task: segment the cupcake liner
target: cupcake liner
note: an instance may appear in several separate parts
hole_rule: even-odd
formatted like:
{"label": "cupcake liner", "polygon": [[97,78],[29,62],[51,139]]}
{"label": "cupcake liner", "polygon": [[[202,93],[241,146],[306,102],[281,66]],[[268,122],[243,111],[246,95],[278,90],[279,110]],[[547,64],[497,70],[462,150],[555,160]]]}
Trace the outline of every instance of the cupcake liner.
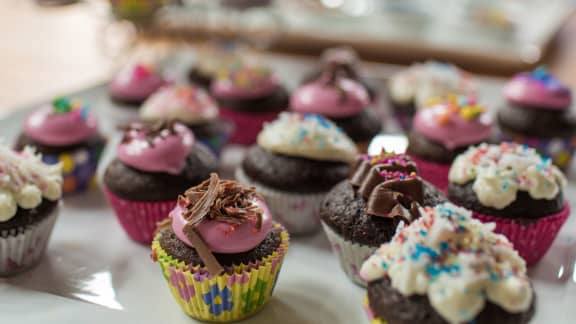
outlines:
{"label": "cupcake liner", "polygon": [[563,170],[567,170],[569,167],[576,148],[576,136],[542,138],[526,136],[511,132],[500,131],[500,141],[512,141],[518,143],[527,145],[536,149],[539,154],[551,158],[553,163]]}
{"label": "cupcake liner", "polygon": [[363,301],[363,307],[369,320],[369,323],[372,324],[386,324],[389,323],[379,318],[377,318],[372,310],[369,305],[368,296],[365,296],[364,300]]}
{"label": "cupcake liner", "polygon": [[303,235],[315,233],[320,227],[319,209],[327,193],[299,194],[277,190],[252,181],[240,167],[236,169],[235,177],[241,184],[254,187],[259,194],[263,196],[275,219],[286,227],[291,235]]}
{"label": "cupcake liner", "polygon": [[177,200],[165,201],[134,201],[123,199],[104,188],[103,190],[120,223],[130,238],[137,242],[145,244],[150,244],[154,236],[157,227],[157,223],[167,218],[170,212],[175,207]]}
{"label": "cupcake liner", "polygon": [[283,260],[289,245],[289,237],[287,231],[279,224],[275,224],[272,230],[280,232],[281,240],[280,246],[267,257],[253,264],[242,264],[228,269],[226,273],[218,276],[210,276],[204,267],[191,267],[173,258],[164,251],[160,245],[159,240],[162,234],[158,234],[152,244],[153,256],[157,261],[166,280],[172,294],[185,313],[191,317],[202,321],[217,322],[231,322],[241,320],[256,314],[268,303],[273,293]]}
{"label": "cupcake liner", "polygon": [[37,223],[21,229],[4,230],[0,231],[0,277],[14,275],[27,270],[39,263],[45,252],[56,220],[59,214],[59,205],[55,210],[45,218]]}
{"label": "cupcake liner", "polygon": [[229,142],[234,144],[245,145],[251,145],[255,143],[257,137],[263,126],[264,122],[276,120],[280,112],[250,113],[236,111],[231,109],[221,108],[220,111],[220,116],[225,120],[232,122],[234,125],[234,129],[230,137]]}
{"label": "cupcake liner", "polygon": [[529,266],[535,264],[544,256],[551,246],[563,225],[571,213],[569,203],[565,203],[564,208],[559,212],[533,221],[510,219],[481,214],[474,211],[472,216],[484,223],[495,223],[496,227],[495,232],[506,236]]}
{"label": "cupcake liner", "polygon": [[360,276],[359,272],[365,260],[369,258],[376,250],[378,248],[352,242],[344,238],[333,230],[326,224],[322,221],[322,226],[332,247],[333,252],[337,255],[341,266],[344,271],[353,282],[361,286],[366,287],[366,281]]}
{"label": "cupcake liner", "polygon": [[411,155],[412,160],[415,162],[418,168],[420,177],[438,187],[441,191],[446,192],[449,183],[448,176],[451,164],[443,164],[434,162],[427,160],[421,159],[413,155]]}

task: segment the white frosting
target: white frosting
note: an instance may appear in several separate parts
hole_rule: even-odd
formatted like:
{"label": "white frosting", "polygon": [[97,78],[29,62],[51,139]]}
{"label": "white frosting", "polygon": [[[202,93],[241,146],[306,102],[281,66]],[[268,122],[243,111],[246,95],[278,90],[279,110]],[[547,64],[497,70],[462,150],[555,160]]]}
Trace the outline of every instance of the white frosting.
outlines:
{"label": "white frosting", "polygon": [[49,165],[42,163],[40,155],[35,153],[34,149],[27,147],[21,152],[16,152],[5,146],[0,146],[0,222],[4,222],[9,220],[16,215],[18,206],[24,209],[31,209],[36,207],[41,204],[43,198],[51,200],[56,200],[60,198],[62,194],[62,183],[61,168],[60,164],[54,165]]}
{"label": "white frosting", "polygon": [[388,83],[389,93],[393,101],[402,104],[408,104],[414,102],[417,108],[423,107],[426,101],[431,98],[444,96],[449,94],[474,95],[476,87],[470,75],[453,65],[431,61],[423,63],[415,64],[391,77]]}
{"label": "white frosting", "polygon": [[550,159],[541,157],[533,148],[512,143],[504,143],[500,145],[493,145],[483,144],[479,146],[470,148],[456,158],[451,167],[449,174],[449,181],[458,184],[465,184],[474,180],[473,190],[483,205],[499,209],[503,209],[515,200],[518,191],[528,192],[533,199],[554,199],[566,184],[566,179],[560,170],[552,164]]}
{"label": "white frosting", "polygon": [[432,306],[447,322],[456,324],[472,321],[484,307],[487,301],[497,304],[509,312],[515,313],[527,310],[532,303],[533,293],[526,271],[525,262],[512,247],[511,243],[504,236],[493,232],[495,224],[484,224],[471,217],[471,212],[448,203],[420,209],[422,217],[396,233],[391,242],[384,244],[363,265],[360,272],[361,276],[370,282],[386,277],[390,279],[393,287],[406,296],[415,295],[427,295]]}
{"label": "white frosting", "polygon": [[171,85],[162,88],[156,92],[145,102],[140,111],[140,117],[144,120],[148,121],[169,120],[176,120],[188,124],[196,124],[215,119],[218,115],[218,108],[214,101],[206,91],[198,87],[189,85]]}
{"label": "white frosting", "polygon": [[323,160],[349,162],[353,161],[357,153],[356,147],[352,140],[339,128],[335,124],[319,115],[302,115],[295,113],[283,112],[276,121],[265,124],[263,129],[258,136],[257,142],[260,147],[272,152],[285,155],[302,157],[317,160]]}

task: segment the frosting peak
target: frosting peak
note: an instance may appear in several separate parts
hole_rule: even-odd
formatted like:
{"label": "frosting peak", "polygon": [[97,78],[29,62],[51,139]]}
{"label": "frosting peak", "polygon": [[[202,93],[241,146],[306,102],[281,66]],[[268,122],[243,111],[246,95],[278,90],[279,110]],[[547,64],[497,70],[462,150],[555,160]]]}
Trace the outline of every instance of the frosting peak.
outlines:
{"label": "frosting peak", "polygon": [[217,79],[212,86],[212,91],[215,96],[226,98],[237,98],[241,99],[252,98],[256,98],[269,95],[278,89],[279,85],[278,81],[273,75],[270,69],[262,66],[255,66],[246,65],[223,71],[217,77]]}
{"label": "frosting peak", "polygon": [[355,145],[349,137],[333,123],[319,115],[303,115],[294,113],[282,112],[277,120],[265,124],[263,129],[257,137],[257,142],[259,146],[269,151],[290,156],[296,156],[310,159],[319,160],[350,162],[354,160],[357,150]]}
{"label": "frosting peak", "polygon": [[59,97],[50,104],[44,106],[28,115],[24,124],[24,133],[30,138],[39,143],[50,146],[64,146],[77,144],[98,134],[98,125],[96,117],[90,113],[89,106],[77,100],[71,100],[65,97]]}
{"label": "frosting peak", "polygon": [[532,72],[526,72],[518,74],[508,82],[504,89],[504,94],[507,100],[513,103],[523,105],[534,108],[556,110],[563,110],[569,108],[572,102],[572,97],[570,89],[553,76],[544,67],[540,67]]}
{"label": "frosting peak", "polygon": [[511,243],[502,235],[494,233],[495,224],[484,224],[472,218],[471,212],[448,203],[444,203],[435,207],[420,208],[421,217],[410,225],[397,232],[392,241],[383,245],[363,265],[360,272],[361,276],[370,282],[386,277],[390,279],[393,287],[406,296],[417,295],[427,295],[432,306],[449,324],[470,323],[482,310],[487,300],[500,306],[510,313],[526,311],[532,303],[533,293],[526,271],[526,266],[524,261],[513,248]]}

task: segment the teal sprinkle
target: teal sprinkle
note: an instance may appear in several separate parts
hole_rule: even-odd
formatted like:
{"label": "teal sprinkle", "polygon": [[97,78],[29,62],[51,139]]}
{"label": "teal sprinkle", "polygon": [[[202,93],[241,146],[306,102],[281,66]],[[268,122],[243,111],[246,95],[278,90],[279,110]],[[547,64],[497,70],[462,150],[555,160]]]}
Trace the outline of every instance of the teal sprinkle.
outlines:
{"label": "teal sprinkle", "polygon": [[449,248],[449,244],[445,241],[443,241],[440,243],[440,247],[441,251],[444,251],[448,249]]}
{"label": "teal sprinkle", "polygon": [[383,261],[381,265],[384,270],[387,270],[389,266],[387,262]]}
{"label": "teal sprinkle", "polygon": [[65,97],[57,97],[53,102],[54,111],[58,113],[66,113],[70,111],[71,109],[71,105],[69,99]]}
{"label": "teal sprinkle", "polygon": [[549,73],[546,67],[542,66],[540,66],[536,68],[532,73],[533,76],[538,79],[543,80],[549,77]]}
{"label": "teal sprinkle", "polygon": [[427,231],[423,229],[420,230],[420,235],[425,236],[427,235]]}
{"label": "teal sprinkle", "polygon": [[415,250],[413,254],[412,252],[411,258],[414,260],[418,260],[423,255],[428,255],[432,259],[437,258],[438,254],[435,250],[429,247],[419,244],[415,245]]}
{"label": "teal sprinkle", "polygon": [[509,188],[509,184],[508,181],[505,181],[502,186],[502,190],[507,190]]}
{"label": "teal sprinkle", "polygon": [[490,272],[489,276],[489,280],[495,282],[500,281],[501,278],[497,275],[491,272]]}
{"label": "teal sprinkle", "polygon": [[82,120],[87,120],[89,112],[89,107],[88,105],[84,105],[81,110],[81,115],[80,115]]}

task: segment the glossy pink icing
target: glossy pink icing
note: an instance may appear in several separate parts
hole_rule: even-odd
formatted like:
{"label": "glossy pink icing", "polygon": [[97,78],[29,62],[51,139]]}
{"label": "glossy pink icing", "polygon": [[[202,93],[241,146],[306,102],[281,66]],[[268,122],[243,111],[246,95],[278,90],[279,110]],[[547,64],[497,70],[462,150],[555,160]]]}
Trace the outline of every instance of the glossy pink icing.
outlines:
{"label": "glossy pink icing", "polygon": [[[210,250],[216,253],[240,253],[248,251],[256,247],[265,239],[272,227],[272,217],[268,208],[264,202],[258,199],[254,199],[253,203],[260,207],[263,211],[262,220],[262,225],[259,231],[255,228],[255,224],[248,222],[235,226],[225,222],[209,220],[202,221],[196,228]],[[187,222],[184,217],[185,208],[178,204],[170,214],[172,221],[172,227],[176,236],[190,247],[194,247],[193,245],[183,232],[184,227]]]}
{"label": "glossy pink icing", "polygon": [[223,76],[217,79],[211,87],[211,91],[214,96],[218,97],[234,99],[245,99],[256,98],[266,96],[271,94],[279,88],[279,82],[267,69],[254,67],[242,67],[230,71]]}
{"label": "glossy pink icing", "polygon": [[186,158],[190,152],[194,144],[195,140],[193,133],[187,127],[182,124],[176,123],[174,126],[175,133],[171,133],[168,129],[163,130],[160,134],[151,138],[141,129],[132,129],[128,131],[123,141],[119,146],[117,151],[119,160],[128,165],[142,171],[153,172],[162,172],[176,175],[181,173],[185,165]]}
{"label": "glossy pink icing", "polygon": [[143,64],[135,64],[127,67],[120,72],[112,81],[109,87],[110,92],[112,96],[119,97],[129,100],[144,100],[161,87],[169,83],[153,68]]}
{"label": "glossy pink icing", "polygon": [[83,106],[79,104],[68,112],[56,112],[53,104],[47,104],[27,116],[24,125],[24,133],[30,138],[39,143],[51,146],[63,146],[77,144],[98,134],[98,123],[96,117],[88,111],[87,107]]}
{"label": "glossy pink icing", "polygon": [[334,81],[339,84],[333,85],[328,83],[322,78],[318,80],[304,85],[297,90],[291,97],[290,107],[292,111],[303,113],[309,113],[320,114],[329,117],[349,117],[360,113],[370,102],[369,96],[365,88],[359,83],[353,80],[346,78],[340,78]]}
{"label": "glossy pink icing", "polygon": [[571,91],[543,69],[540,69],[530,73],[521,73],[517,75],[508,82],[504,89],[504,94],[507,100],[513,103],[541,109],[562,110],[569,108],[572,102]]}

